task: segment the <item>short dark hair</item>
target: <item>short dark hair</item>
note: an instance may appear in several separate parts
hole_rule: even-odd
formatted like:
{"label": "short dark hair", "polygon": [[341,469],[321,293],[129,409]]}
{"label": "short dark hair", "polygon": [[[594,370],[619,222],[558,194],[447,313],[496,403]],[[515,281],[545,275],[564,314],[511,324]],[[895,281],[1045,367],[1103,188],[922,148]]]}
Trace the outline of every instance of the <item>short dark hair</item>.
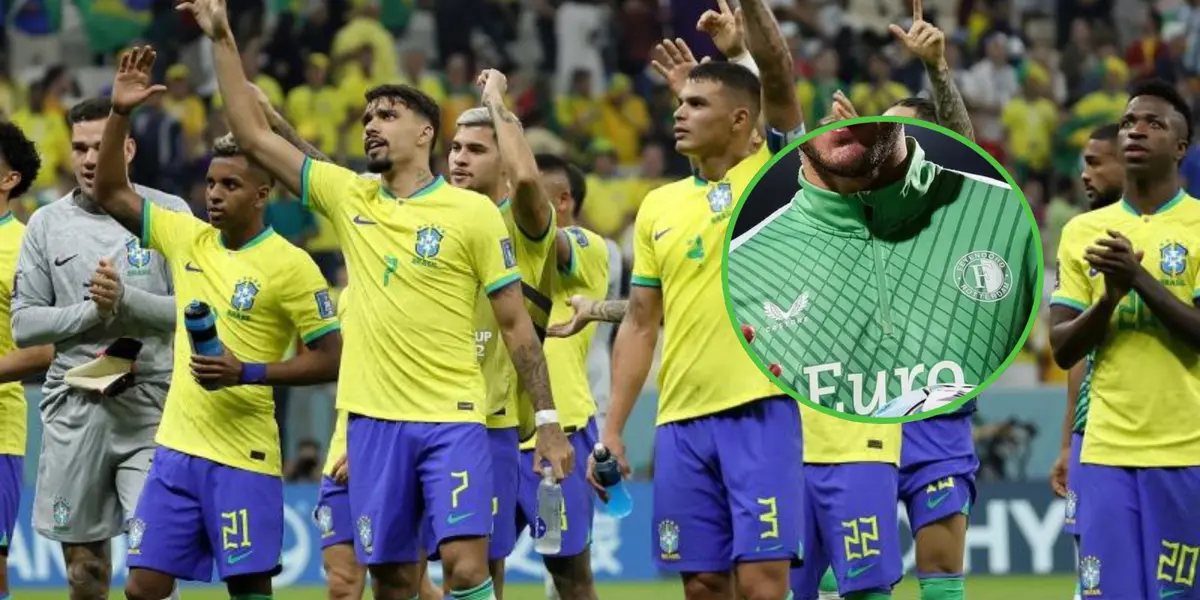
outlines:
{"label": "short dark hair", "polygon": [[240,157],[244,158],[251,169],[258,172],[264,183],[273,187],[275,183],[275,179],[270,172],[242,150],[232,134],[227,134],[214,140],[212,148],[212,158],[229,158]]}
{"label": "short dark hair", "polygon": [[761,108],[761,83],[757,75],[742,65],[735,63],[723,61],[712,61],[695,66],[689,73],[689,80],[717,82],[728,88],[739,91],[747,95],[750,101],[752,116],[756,121]]}
{"label": "short dark hair", "polygon": [[1118,124],[1110,123],[1099,127],[1093,130],[1090,135],[1089,139],[1092,140],[1112,142],[1116,140],[1118,136],[1120,128]]}
{"label": "short dark hair", "polygon": [[0,122],[0,154],[11,169],[20,174],[21,180],[10,192],[10,200],[21,196],[28,191],[36,179],[41,167],[41,160],[34,142],[30,140],[19,126],[10,122]]}
{"label": "short dark hair", "polygon": [[72,106],[68,113],[68,123],[72,126],[79,123],[90,122],[105,119],[110,116],[112,109],[112,103],[110,99],[105,97],[92,97],[84,100]]}
{"label": "short dark hair", "polygon": [[913,109],[918,119],[932,123],[939,124],[936,111],[936,107],[932,100],[925,98],[913,96],[905,98],[896,102],[893,106]]}
{"label": "short dark hair", "polygon": [[1184,121],[1186,133],[1185,141],[1190,144],[1193,133],[1193,121],[1191,108],[1178,91],[1171,83],[1161,79],[1152,79],[1137,84],[1130,93],[1129,101],[1142,96],[1148,96],[1158,98],[1167,102],[1176,110]]}
{"label": "short dark hair", "polygon": [[418,89],[407,85],[386,84],[374,87],[368,90],[365,95],[367,103],[386,98],[399,103],[427,120],[433,128],[433,138],[431,144],[431,153],[436,146],[440,136],[441,114],[438,103],[431,97]]}
{"label": "short dark hair", "polygon": [[566,159],[558,155],[547,153],[537,153],[534,158],[540,171],[556,173],[560,173],[567,179],[570,193],[575,203],[573,210],[575,217],[580,214],[587,193],[586,178],[582,170]]}

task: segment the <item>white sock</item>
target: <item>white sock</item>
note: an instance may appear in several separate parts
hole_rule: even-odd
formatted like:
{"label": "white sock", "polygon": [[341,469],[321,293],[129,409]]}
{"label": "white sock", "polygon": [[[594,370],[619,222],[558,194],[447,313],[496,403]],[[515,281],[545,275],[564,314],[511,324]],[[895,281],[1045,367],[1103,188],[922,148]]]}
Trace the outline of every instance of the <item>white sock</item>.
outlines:
{"label": "white sock", "polygon": [[840,600],[840,596],[835,592],[818,592],[818,600]]}

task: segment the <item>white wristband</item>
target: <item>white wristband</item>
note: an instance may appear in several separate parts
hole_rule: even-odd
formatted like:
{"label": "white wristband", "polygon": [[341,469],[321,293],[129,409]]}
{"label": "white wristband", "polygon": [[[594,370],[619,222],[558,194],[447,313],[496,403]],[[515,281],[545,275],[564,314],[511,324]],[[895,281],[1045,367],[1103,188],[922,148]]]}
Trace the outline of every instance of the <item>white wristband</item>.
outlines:
{"label": "white wristband", "polygon": [[737,56],[728,58],[729,62],[741,65],[749,70],[757,76],[761,74],[758,67],[752,56],[748,52],[744,51]]}
{"label": "white wristband", "polygon": [[550,409],[552,410],[546,410],[538,411],[534,414],[536,427],[540,427],[551,424],[559,424],[559,418],[556,410]]}

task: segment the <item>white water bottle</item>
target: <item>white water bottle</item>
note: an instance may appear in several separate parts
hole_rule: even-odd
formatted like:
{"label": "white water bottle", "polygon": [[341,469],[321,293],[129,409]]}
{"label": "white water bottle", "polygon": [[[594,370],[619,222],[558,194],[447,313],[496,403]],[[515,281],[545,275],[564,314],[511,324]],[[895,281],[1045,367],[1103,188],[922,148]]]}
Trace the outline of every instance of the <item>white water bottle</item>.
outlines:
{"label": "white water bottle", "polygon": [[555,480],[551,467],[547,466],[543,468],[543,478],[539,485],[537,493],[537,522],[534,527],[535,549],[540,555],[554,555],[560,553],[562,546],[562,526],[563,494],[560,484]]}

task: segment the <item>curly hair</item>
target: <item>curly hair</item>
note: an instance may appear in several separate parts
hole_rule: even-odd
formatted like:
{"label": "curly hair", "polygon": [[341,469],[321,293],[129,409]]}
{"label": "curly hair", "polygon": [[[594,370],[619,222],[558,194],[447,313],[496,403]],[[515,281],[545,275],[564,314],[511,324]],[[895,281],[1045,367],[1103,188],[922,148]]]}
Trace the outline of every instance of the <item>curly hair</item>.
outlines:
{"label": "curly hair", "polygon": [[41,159],[34,143],[28,138],[20,127],[10,122],[0,122],[0,155],[12,170],[19,173],[21,180],[10,193],[9,199],[18,198],[28,191],[37,177],[41,167]]}

